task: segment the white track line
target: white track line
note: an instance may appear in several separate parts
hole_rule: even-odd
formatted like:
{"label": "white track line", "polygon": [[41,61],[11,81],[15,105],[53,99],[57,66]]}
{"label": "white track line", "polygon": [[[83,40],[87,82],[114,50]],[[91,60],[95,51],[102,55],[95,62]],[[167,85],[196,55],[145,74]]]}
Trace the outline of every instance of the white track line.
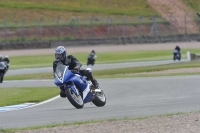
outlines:
{"label": "white track line", "polygon": [[54,100],[55,100],[60,97],[59,95],[57,96],[42,102],[38,103],[27,103],[15,105],[8,106],[2,107],[0,107],[0,113],[5,112],[11,111],[24,109],[37,106],[50,102]]}

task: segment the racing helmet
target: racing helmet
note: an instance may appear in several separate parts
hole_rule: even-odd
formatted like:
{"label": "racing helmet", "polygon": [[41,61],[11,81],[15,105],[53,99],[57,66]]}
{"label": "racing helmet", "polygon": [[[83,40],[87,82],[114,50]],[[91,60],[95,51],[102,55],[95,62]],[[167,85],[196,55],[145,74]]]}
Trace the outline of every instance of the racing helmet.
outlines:
{"label": "racing helmet", "polygon": [[64,61],[66,57],[66,52],[67,54],[65,47],[63,46],[58,46],[55,50],[55,59],[60,61]]}

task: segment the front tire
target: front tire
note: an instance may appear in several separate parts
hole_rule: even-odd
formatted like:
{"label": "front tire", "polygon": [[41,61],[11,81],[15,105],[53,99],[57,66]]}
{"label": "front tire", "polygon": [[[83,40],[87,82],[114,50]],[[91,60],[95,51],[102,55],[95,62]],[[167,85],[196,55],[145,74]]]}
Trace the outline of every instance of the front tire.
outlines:
{"label": "front tire", "polygon": [[106,97],[103,91],[101,89],[101,92],[96,92],[95,97],[96,98],[92,101],[93,103],[94,104],[98,107],[104,106],[106,103]]}
{"label": "front tire", "polygon": [[71,104],[78,109],[83,108],[84,107],[84,103],[82,98],[81,95],[78,95],[78,96],[74,94],[71,88],[67,88],[65,91],[67,97]]}

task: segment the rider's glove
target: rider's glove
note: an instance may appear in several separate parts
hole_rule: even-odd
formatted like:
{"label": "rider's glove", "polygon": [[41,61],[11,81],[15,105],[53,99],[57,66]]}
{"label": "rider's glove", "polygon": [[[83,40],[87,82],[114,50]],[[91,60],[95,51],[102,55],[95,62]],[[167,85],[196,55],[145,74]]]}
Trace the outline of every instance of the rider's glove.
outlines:
{"label": "rider's glove", "polygon": [[75,66],[77,67],[73,67],[75,68],[71,70],[73,73],[77,73],[80,69],[80,67],[79,66]]}
{"label": "rider's glove", "polygon": [[80,71],[78,70],[80,70],[80,66],[76,66],[75,68],[74,66],[74,70]]}

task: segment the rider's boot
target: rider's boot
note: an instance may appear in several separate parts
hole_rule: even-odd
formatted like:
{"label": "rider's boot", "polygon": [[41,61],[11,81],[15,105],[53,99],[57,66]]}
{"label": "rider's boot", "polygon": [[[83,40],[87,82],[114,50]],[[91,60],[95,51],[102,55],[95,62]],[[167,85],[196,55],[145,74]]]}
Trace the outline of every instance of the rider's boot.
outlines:
{"label": "rider's boot", "polygon": [[96,89],[99,88],[99,84],[95,78],[93,76],[91,71],[87,71],[86,75],[87,79],[89,79],[92,83],[94,87],[92,88]]}
{"label": "rider's boot", "polygon": [[99,88],[99,84],[95,78],[92,78],[91,81],[94,86],[94,89],[98,89]]}

